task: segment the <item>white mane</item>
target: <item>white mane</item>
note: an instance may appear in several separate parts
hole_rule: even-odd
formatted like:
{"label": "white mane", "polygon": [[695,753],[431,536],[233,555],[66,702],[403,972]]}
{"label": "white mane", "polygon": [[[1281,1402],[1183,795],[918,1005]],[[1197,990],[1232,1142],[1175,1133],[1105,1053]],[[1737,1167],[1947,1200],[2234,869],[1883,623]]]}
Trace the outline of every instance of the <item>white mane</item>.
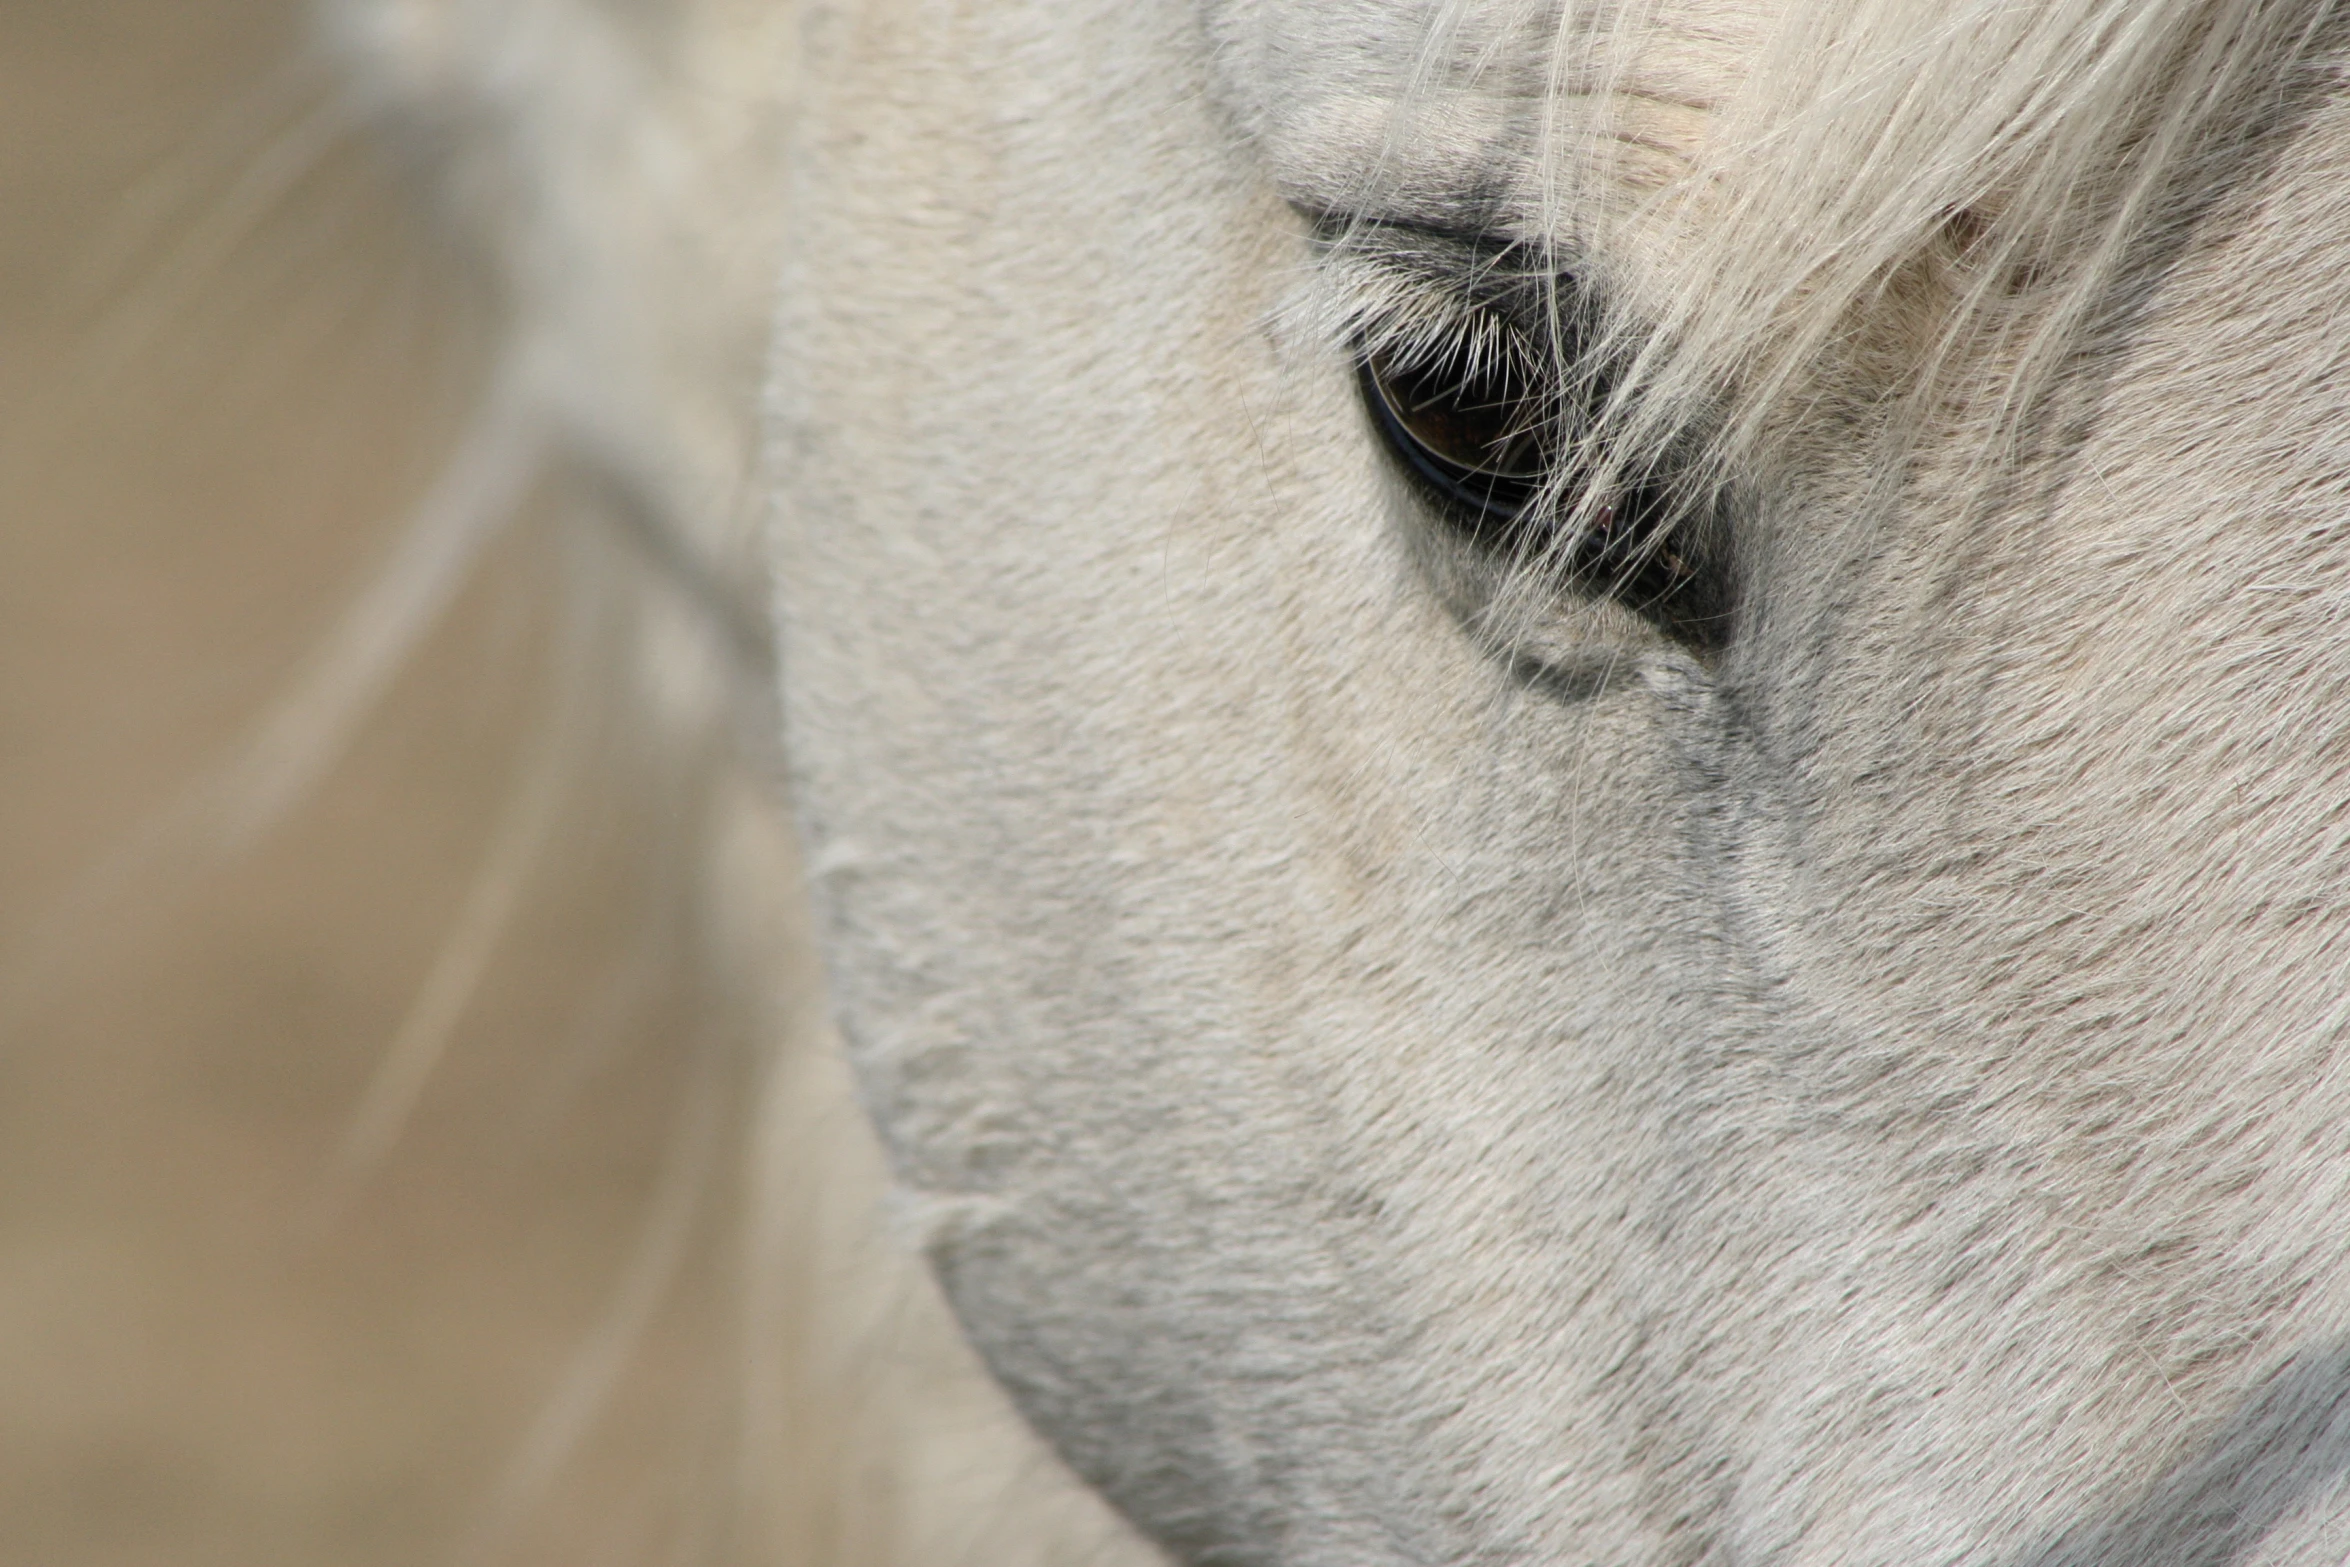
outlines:
{"label": "white mane", "polygon": [[[1450,0],[1426,8],[1423,40],[1404,81],[1351,83],[1351,109],[1384,143],[1358,188],[1312,180],[1308,200],[1344,216],[1378,211],[1465,142],[1527,144],[1509,189],[1481,193],[1481,220],[1514,234],[1531,268],[1570,267],[1596,287],[1604,322],[1590,353],[1619,367],[1608,417],[1589,429],[1579,467],[1606,476],[1642,471],[1667,448],[1683,448],[1697,490],[1753,474],[1785,427],[1830,402],[1876,434],[1884,473],[1898,474],[1916,423],[1955,396],[1977,408],[1991,438],[1974,482],[1993,483],[2022,430],[2100,315],[2125,308],[2116,291],[2129,265],[2166,256],[2199,216],[2193,180],[2291,111],[2332,7],[2264,0],[2205,3],[1832,0],[1819,4],[1694,6],[1680,0],[1497,6]],[[1341,236],[1335,286],[1318,301],[1313,330],[1412,346],[1463,329],[1463,319],[1372,260],[1352,267]],[[1235,10],[1223,43],[1246,62],[1250,13]],[[1694,45],[1674,24],[1698,12],[1703,38]]]}
{"label": "white mane", "polygon": [[[1728,450],[1746,456],[1783,405],[1828,396],[1863,402],[1937,390],[1953,358],[1990,361],[1996,381],[1972,390],[2013,421],[2027,413],[2133,255],[2178,237],[2189,166],[2215,163],[2285,110],[2330,7],[2256,0],[2174,5],[2077,0],[2022,7],[1985,0],[1926,6],[1894,0],[1787,6],[1735,90],[1719,105],[1691,164],[1629,219],[1674,247],[1670,286],[1641,304],[1654,313],[1654,378],[1672,407],[1730,397]],[[1575,157],[1591,143],[1577,140],[1547,181],[1553,193],[1615,178]],[[1614,71],[1637,70],[1638,44],[1627,61],[1608,51]],[[1563,216],[1573,197],[1552,194]]]}

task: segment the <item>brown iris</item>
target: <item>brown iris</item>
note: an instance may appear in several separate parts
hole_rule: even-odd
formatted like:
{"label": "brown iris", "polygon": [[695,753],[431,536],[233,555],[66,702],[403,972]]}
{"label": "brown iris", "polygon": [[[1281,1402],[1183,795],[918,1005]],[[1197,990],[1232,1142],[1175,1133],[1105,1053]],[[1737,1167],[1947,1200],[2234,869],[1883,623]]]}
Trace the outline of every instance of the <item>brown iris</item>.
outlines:
{"label": "brown iris", "polygon": [[1514,354],[1453,352],[1415,359],[1367,347],[1359,359],[1366,398],[1385,438],[1401,460],[1427,486],[1468,512],[1466,520],[1479,528],[1514,523],[1537,496],[1552,461],[1549,409],[1541,392]]}

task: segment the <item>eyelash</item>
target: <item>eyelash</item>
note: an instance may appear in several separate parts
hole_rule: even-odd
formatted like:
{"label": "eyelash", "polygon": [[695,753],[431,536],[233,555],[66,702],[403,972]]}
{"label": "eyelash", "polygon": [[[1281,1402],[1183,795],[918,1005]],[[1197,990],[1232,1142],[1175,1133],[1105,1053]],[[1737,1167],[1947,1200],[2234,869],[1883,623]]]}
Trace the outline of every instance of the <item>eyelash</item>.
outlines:
{"label": "eyelash", "polygon": [[[1719,530],[1676,497],[1664,464],[1615,481],[1604,499],[1581,495],[1561,464],[1575,459],[1571,432],[1587,425],[1611,390],[1603,373],[1575,373],[1576,344],[1547,352],[1492,305],[1449,310],[1442,330],[1384,334],[1358,325],[1353,340],[1358,386],[1371,422],[1391,457],[1448,525],[1480,548],[1559,569],[1578,588],[1614,597],[1696,650],[1717,647],[1727,633],[1729,597],[1723,572],[1700,543]],[[1563,549],[1558,535],[1571,515],[1580,531]]]}
{"label": "eyelash", "polygon": [[1456,511],[1472,534],[1501,537],[1516,532],[1537,502],[1556,459],[1555,417],[1535,391],[1528,371],[1509,356],[1484,355],[1482,362],[1463,352],[1416,359],[1359,343],[1356,356],[1363,397],[1391,451],[1423,486]]}

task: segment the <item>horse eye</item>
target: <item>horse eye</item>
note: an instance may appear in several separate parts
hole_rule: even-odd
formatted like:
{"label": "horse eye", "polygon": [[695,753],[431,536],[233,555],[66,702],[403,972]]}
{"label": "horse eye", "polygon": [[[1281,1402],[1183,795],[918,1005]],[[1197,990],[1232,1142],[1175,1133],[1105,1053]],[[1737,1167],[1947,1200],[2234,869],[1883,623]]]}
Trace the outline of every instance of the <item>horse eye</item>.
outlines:
{"label": "horse eye", "polygon": [[1413,359],[1367,347],[1358,356],[1363,394],[1383,437],[1407,470],[1443,499],[1464,510],[1472,529],[1514,523],[1538,495],[1552,462],[1550,412],[1544,395],[1512,354],[1470,355],[1461,349]]}

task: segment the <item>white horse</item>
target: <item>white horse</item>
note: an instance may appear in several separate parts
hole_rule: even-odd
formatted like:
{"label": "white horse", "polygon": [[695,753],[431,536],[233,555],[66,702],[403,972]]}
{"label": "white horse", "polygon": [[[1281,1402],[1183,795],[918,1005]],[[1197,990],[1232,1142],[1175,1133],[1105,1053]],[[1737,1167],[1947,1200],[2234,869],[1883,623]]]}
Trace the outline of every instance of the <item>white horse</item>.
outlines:
{"label": "white horse", "polygon": [[[832,1008],[894,1170],[897,1209],[992,1372],[1071,1469],[1144,1533],[1193,1563],[2314,1565],[2350,1560],[2350,363],[2350,38],[2323,0],[1057,0],[337,0],[337,36],[505,270],[516,305],[506,408],[617,476],[715,584],[747,582],[754,524],[771,539],[785,744]],[[1127,1551],[1063,1499],[1067,1549]]]}

